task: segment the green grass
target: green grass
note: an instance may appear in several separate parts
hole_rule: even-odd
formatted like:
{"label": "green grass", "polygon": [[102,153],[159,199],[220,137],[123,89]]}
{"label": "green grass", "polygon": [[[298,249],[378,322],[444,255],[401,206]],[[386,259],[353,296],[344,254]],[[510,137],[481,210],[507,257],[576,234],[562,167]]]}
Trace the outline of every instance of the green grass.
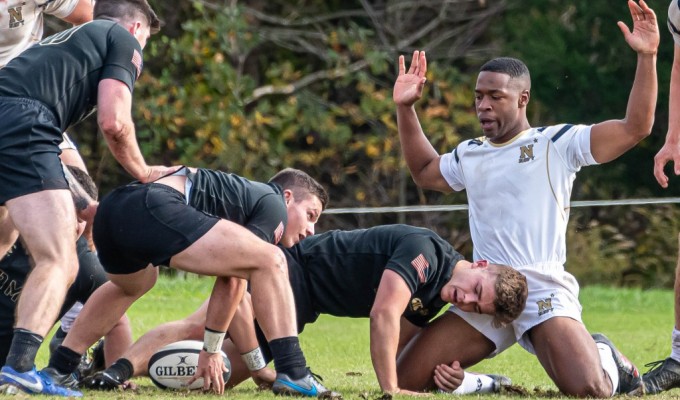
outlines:
{"label": "green grass", "polygon": [[[599,287],[585,287],[581,293],[581,301],[584,306],[583,318],[591,333],[598,331],[607,334],[628,357],[643,371],[645,363],[667,357],[670,350],[670,335],[673,323],[673,292],[666,290],[615,289]],[[327,386],[342,393],[346,399],[375,398],[379,393],[370,359],[368,320],[322,316],[317,323],[307,327],[300,339],[308,361],[315,371],[322,375]],[[210,294],[212,279],[191,277],[186,279],[161,277],[156,287],[133,306],[128,314],[132,322],[135,338],[160,323],[180,318],[190,314]],[[547,391],[556,389],[541,367],[537,359],[518,346],[514,346],[497,357],[483,362],[469,370],[480,372],[498,373],[510,376],[514,383],[522,386],[532,392],[536,387]],[[136,379],[141,391],[134,393],[127,392],[107,393],[86,391],[84,396],[94,399],[206,398],[203,394],[176,393],[158,390],[148,379]],[[224,395],[246,399],[276,398],[270,393],[258,391],[251,382],[246,382]],[[680,393],[677,389],[666,394],[651,397],[654,399],[665,399],[676,398]],[[38,357],[38,366],[44,366],[47,359],[44,347]],[[506,396],[487,396],[501,399],[518,397]],[[435,398],[448,398],[448,395],[436,394]]]}

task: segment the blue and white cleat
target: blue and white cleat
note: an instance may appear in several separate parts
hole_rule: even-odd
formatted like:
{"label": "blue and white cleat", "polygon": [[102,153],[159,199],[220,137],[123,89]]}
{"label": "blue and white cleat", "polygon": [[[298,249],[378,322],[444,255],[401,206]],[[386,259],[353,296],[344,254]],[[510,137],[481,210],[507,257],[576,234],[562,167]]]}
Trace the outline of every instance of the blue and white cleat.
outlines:
{"label": "blue and white cleat", "polygon": [[3,388],[4,394],[16,394],[16,388],[26,393],[68,397],[82,397],[82,393],[59,385],[53,382],[51,378],[47,375],[37,371],[34,366],[32,370],[25,372],[18,372],[8,366],[4,366],[0,371],[0,384]]}
{"label": "blue and white cleat", "polygon": [[321,377],[308,370],[308,373],[300,379],[295,380],[290,378],[287,374],[281,373],[277,373],[275,381],[272,387],[273,392],[278,395],[304,396],[311,397],[320,397],[326,399],[342,399],[341,395],[328,389],[320,383]]}

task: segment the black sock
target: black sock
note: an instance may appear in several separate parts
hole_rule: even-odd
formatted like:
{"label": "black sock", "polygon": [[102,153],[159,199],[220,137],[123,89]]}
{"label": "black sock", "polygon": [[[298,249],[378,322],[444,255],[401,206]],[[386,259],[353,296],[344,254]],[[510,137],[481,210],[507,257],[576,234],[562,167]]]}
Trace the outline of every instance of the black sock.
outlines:
{"label": "black sock", "polygon": [[113,377],[117,380],[122,383],[128,380],[132,377],[133,373],[133,366],[130,361],[124,358],[120,358],[104,371],[108,374]]}
{"label": "black sock", "polygon": [[54,368],[61,374],[70,374],[76,371],[80,363],[82,355],[62,345],[60,345],[51,355],[49,360],[48,367]]}
{"label": "black sock", "polygon": [[293,379],[299,379],[303,377],[307,374],[306,361],[299,344],[298,337],[293,336],[271,340],[269,344],[273,357],[276,371],[286,374]]}
{"label": "black sock", "polygon": [[18,372],[26,372],[34,368],[35,358],[39,348],[44,338],[37,334],[25,329],[19,328],[14,329],[13,338],[5,364]]}

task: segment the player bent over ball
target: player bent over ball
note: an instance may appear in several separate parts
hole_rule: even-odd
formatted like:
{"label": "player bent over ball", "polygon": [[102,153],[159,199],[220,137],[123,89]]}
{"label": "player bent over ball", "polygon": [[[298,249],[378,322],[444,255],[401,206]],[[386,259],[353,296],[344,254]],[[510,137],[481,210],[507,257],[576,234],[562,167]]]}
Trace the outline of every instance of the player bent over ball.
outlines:
{"label": "player bent over ball", "polygon": [[[399,352],[446,304],[451,303],[465,310],[493,316],[499,327],[507,324],[516,318],[524,308],[528,291],[525,276],[508,266],[489,264],[484,261],[468,262],[447,242],[430,230],[406,225],[386,225],[361,230],[328,232],[308,237],[289,249],[284,249],[297,312],[298,333],[309,323],[315,322],[320,314],[370,318],[371,356],[379,385],[385,393],[415,393],[400,389],[397,381],[396,362]],[[230,337],[223,347],[232,364],[232,376],[227,386],[233,386],[252,376],[258,384],[274,381],[273,373],[264,367],[275,355],[259,329],[256,338],[249,298],[247,293],[228,329]],[[148,360],[159,347],[179,340],[199,338],[209,307],[207,301],[198,311],[185,319],[161,325],[140,338],[124,355],[125,362],[132,364],[135,375],[146,374]],[[255,309],[259,326],[263,322]]]}
{"label": "player bent over ball", "polygon": [[[309,372],[297,338],[294,302],[288,279],[285,256],[275,243],[287,247],[314,233],[314,226],[327,202],[327,194],[323,187],[302,171],[287,168],[274,176],[268,184],[250,181],[239,176],[218,171],[185,167],[152,183],[143,184],[136,182],[118,188],[101,200],[94,222],[94,239],[103,266],[111,280],[93,294],[60,347],[51,356],[49,366],[64,374],[70,374],[83,352],[101,336],[122,314],[133,303],[151,288],[157,280],[158,270],[155,266],[164,265],[202,275],[218,276],[208,303],[203,336],[204,346],[199,355],[198,367],[194,379],[203,378],[205,388],[221,394],[224,390],[223,361],[219,353],[227,327],[245,291],[246,279],[250,281],[254,308],[260,320],[276,361],[277,378],[272,390],[312,396],[328,391]],[[122,384],[115,374],[106,373],[98,376],[98,385],[112,389]],[[108,369],[120,372],[132,369],[130,364],[121,359]]]}

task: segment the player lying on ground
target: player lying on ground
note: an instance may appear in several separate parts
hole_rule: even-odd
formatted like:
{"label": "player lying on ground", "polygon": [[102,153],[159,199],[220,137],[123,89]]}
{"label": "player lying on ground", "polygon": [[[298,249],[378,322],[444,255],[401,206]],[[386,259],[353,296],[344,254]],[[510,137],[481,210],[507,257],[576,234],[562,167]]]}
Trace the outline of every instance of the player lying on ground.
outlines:
{"label": "player lying on ground", "polygon": [[[524,307],[527,294],[526,279],[522,274],[507,266],[491,264],[481,261],[470,263],[454,250],[452,246],[430,230],[406,225],[385,225],[363,230],[345,231],[332,231],[308,237],[290,249],[284,249],[288,263],[289,277],[295,298],[298,332],[302,331],[307,323],[314,323],[320,314],[353,317],[370,317],[371,357],[381,390],[388,393],[400,393],[396,372],[397,353],[446,305],[452,303],[467,311],[491,315],[501,327],[519,315]],[[227,386],[233,386],[253,375],[257,383],[271,383],[274,375],[264,367],[273,356],[258,325],[256,338],[247,294],[229,328],[230,339],[223,348],[231,360],[232,374]],[[148,358],[161,346],[180,340],[200,338],[208,306],[205,302],[198,311],[183,320],[161,325],[140,338],[123,356],[133,368],[123,375],[115,368],[109,368],[89,385],[100,385],[103,377],[110,376],[114,379],[104,380],[121,382],[130,378],[133,374],[146,375]]]}
{"label": "player lying on ground", "polygon": [[[143,184],[136,182],[116,189],[102,200],[96,214],[93,233],[100,260],[110,280],[93,294],[59,348],[51,356],[49,365],[64,378],[74,371],[77,360],[123,313],[129,306],[154,286],[158,276],[157,265],[164,265],[202,275],[217,276],[209,302],[205,324],[204,343],[195,377],[204,379],[204,387],[221,394],[224,388],[222,357],[218,354],[229,323],[245,291],[245,278],[250,281],[254,304],[273,352],[278,374],[273,389],[276,393],[291,392],[312,396],[328,391],[309,372],[297,338],[294,302],[287,276],[285,257],[275,243],[288,248],[314,232],[314,226],[327,202],[327,194],[323,187],[301,170],[287,169],[275,175],[268,184],[251,181],[236,175],[213,170],[185,168],[151,183]],[[128,363],[119,360],[111,368],[124,370],[132,368]]]}

